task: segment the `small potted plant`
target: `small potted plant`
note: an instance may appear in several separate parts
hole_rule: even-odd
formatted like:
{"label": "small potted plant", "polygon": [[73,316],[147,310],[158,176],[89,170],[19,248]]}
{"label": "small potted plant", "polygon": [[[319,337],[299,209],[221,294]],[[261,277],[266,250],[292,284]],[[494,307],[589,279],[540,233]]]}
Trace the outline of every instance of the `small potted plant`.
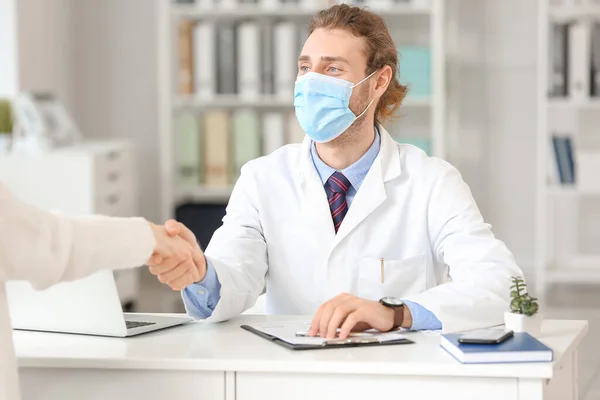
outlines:
{"label": "small potted plant", "polygon": [[11,103],[7,100],[0,99],[0,156],[7,152],[9,147],[11,138],[10,134],[12,133],[13,129],[13,123],[11,109]]}
{"label": "small potted plant", "polygon": [[542,314],[538,312],[539,306],[537,302],[537,298],[531,297],[527,292],[527,288],[525,283],[521,277],[512,277],[512,283],[510,296],[511,300],[510,304],[511,312],[505,312],[504,318],[506,329],[516,332],[526,332],[532,334],[540,334],[543,318]]}

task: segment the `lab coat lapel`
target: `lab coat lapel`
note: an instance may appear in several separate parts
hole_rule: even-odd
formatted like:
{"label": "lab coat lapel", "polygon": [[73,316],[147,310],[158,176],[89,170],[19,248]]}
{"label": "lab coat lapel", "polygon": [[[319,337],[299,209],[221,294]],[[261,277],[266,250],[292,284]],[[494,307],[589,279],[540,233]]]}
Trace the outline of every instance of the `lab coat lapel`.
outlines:
{"label": "lab coat lapel", "polygon": [[356,194],[352,203],[335,237],[332,250],[367,217],[385,201],[387,197],[385,187],[385,182],[400,175],[400,161],[398,147],[395,142],[389,134],[379,123],[377,126],[381,136],[381,145],[379,154],[370,169]]}

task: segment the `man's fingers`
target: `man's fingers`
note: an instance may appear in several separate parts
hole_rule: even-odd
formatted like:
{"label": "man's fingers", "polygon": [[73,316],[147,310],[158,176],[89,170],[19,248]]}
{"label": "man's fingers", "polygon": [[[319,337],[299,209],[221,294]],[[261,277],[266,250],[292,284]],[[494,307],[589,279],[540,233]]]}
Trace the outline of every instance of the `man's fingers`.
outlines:
{"label": "man's fingers", "polygon": [[182,223],[178,223],[179,229],[179,236],[187,242],[195,249],[200,249],[200,247],[195,236],[193,232],[183,224]]}
{"label": "man's fingers", "polygon": [[319,329],[321,314],[323,310],[327,303],[324,303],[317,311],[314,316],[311,322],[310,327],[308,332],[309,336],[316,336],[319,330]]}
{"label": "man's fingers", "polygon": [[186,260],[178,265],[174,268],[164,273],[158,275],[158,278],[161,283],[169,284],[182,276],[191,272],[190,270],[194,268],[192,264],[192,260]]}
{"label": "man's fingers", "polygon": [[187,273],[176,279],[169,284],[172,290],[181,291],[185,289],[188,286],[194,283],[192,278],[191,273]]}
{"label": "man's fingers", "polygon": [[321,314],[321,316],[319,324],[319,333],[320,337],[325,338],[327,331],[329,323],[334,312],[336,307],[331,303],[333,302],[329,302]]}
{"label": "man's fingers", "polygon": [[337,334],[337,330],[344,321],[349,313],[351,309],[342,305],[341,305],[336,308],[334,312],[327,328],[326,335],[327,339],[334,339]]}
{"label": "man's fingers", "polygon": [[339,336],[340,339],[344,339],[348,337],[350,333],[356,324],[360,321],[359,314],[358,310],[349,314],[342,325]]}
{"label": "man's fingers", "polygon": [[176,236],[180,234],[180,225],[183,225],[179,223],[175,220],[171,219],[167,221],[166,221],[164,226],[167,233],[170,237]]}

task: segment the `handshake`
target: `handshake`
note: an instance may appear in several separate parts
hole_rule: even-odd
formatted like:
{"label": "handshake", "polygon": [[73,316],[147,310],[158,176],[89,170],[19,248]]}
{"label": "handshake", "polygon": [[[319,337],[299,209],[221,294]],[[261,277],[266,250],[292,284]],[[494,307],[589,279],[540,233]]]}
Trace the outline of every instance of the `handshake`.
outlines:
{"label": "handshake", "polygon": [[206,261],[202,251],[196,240],[195,236],[189,229],[179,222],[170,220],[165,223],[164,227],[149,223],[155,238],[155,248],[151,258],[147,262],[150,272],[157,277],[160,282],[167,285],[173,290],[181,291],[191,284],[202,281],[206,274]]}

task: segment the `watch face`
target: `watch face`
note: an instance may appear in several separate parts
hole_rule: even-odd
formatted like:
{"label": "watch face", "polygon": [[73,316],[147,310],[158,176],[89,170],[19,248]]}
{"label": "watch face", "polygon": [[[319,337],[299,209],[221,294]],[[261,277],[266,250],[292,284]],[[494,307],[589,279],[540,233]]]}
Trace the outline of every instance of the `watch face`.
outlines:
{"label": "watch face", "polygon": [[385,297],[381,299],[382,302],[390,305],[391,306],[401,306],[404,304],[403,301],[394,297]]}

